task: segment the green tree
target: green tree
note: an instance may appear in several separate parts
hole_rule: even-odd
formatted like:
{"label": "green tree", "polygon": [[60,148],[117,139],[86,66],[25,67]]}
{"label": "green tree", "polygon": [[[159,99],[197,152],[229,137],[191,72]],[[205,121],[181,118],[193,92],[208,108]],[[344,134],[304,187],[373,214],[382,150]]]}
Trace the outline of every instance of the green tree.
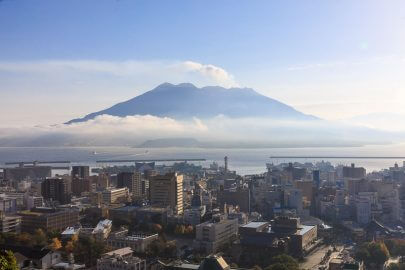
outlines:
{"label": "green tree", "polygon": [[355,256],[357,260],[363,261],[368,265],[380,266],[384,264],[388,259],[390,256],[390,254],[384,242],[371,242],[363,244],[357,251],[356,250]]}
{"label": "green tree", "polygon": [[34,234],[32,238],[33,238],[34,244],[34,245],[43,246],[47,245],[47,240],[48,240],[46,235],[42,229],[37,229]]}
{"label": "green tree", "polygon": [[94,266],[103,253],[107,252],[107,248],[105,244],[101,241],[97,241],[92,237],[83,236],[83,237],[79,236],[79,239],[75,242],[71,241],[72,243],[67,247],[64,248],[70,251],[73,246],[73,253],[76,261],[86,264],[86,266],[90,267]]}
{"label": "green tree", "polygon": [[5,270],[17,270],[20,268],[17,266],[17,262],[15,257],[12,251],[0,251],[0,269]]}
{"label": "green tree", "polygon": [[299,269],[299,265],[297,261],[292,257],[285,254],[281,254],[283,255],[276,256],[271,259],[271,263],[267,268],[266,266],[265,270],[297,270]]}
{"label": "green tree", "polygon": [[281,263],[276,263],[274,264],[273,264],[265,268],[265,270],[290,270],[290,268],[288,268],[288,266]]}

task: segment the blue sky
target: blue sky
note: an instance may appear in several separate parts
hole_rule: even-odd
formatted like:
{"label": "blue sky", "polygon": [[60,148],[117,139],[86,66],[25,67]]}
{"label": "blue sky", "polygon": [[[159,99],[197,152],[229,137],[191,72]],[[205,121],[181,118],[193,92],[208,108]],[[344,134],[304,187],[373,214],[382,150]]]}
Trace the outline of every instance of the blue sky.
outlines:
{"label": "blue sky", "polygon": [[[405,114],[405,33],[405,2],[400,0],[386,1],[371,0],[263,1],[208,0],[202,1],[186,0],[182,1],[90,0],[55,1],[51,0],[1,0],[0,5],[0,96],[0,123],[5,124],[47,124],[64,121],[103,108],[121,100],[130,98],[165,81],[177,82],[190,81],[199,85],[211,84],[247,86],[294,106],[299,110],[328,119],[340,119],[370,113]],[[217,68],[215,75],[209,72],[209,67]]]}

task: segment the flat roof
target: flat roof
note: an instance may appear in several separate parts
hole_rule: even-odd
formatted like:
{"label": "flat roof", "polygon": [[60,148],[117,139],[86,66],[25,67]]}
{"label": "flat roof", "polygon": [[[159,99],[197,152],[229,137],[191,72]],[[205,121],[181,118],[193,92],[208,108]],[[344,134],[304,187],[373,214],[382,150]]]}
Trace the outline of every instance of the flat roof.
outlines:
{"label": "flat roof", "polygon": [[115,250],[112,251],[104,254],[102,255],[109,256],[117,255],[124,256],[130,254],[134,253],[133,252],[132,248],[130,247],[127,247],[123,248]]}
{"label": "flat roof", "polygon": [[19,214],[24,215],[39,216],[41,216],[45,214],[46,213],[37,212],[33,212],[29,210],[22,210],[24,211],[20,211]]}
{"label": "flat roof", "polygon": [[181,267],[183,269],[193,269],[197,270],[199,269],[199,265],[191,264],[183,263],[179,265],[175,265],[175,267]]}
{"label": "flat roof", "polygon": [[316,226],[302,225],[301,224],[301,228],[297,233],[297,234],[302,235],[306,234],[309,231],[315,227]]}
{"label": "flat roof", "polygon": [[268,222],[251,222],[241,227],[250,228],[258,228],[264,225],[268,224]]}

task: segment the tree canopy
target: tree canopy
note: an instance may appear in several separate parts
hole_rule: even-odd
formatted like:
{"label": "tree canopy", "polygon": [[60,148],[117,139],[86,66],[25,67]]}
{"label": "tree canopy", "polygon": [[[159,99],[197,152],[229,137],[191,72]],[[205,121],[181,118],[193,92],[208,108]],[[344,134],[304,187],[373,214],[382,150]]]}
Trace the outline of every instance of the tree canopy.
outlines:
{"label": "tree canopy", "polygon": [[20,268],[17,266],[17,262],[15,257],[12,251],[0,251],[0,269],[5,270],[17,270]]}
{"label": "tree canopy", "polygon": [[271,263],[267,268],[266,266],[265,270],[297,270],[299,269],[299,265],[297,261],[293,258],[290,256],[283,254],[282,255],[276,256],[271,259]]}
{"label": "tree canopy", "polygon": [[384,242],[370,242],[363,244],[356,252],[355,256],[357,260],[363,261],[368,265],[373,265],[380,266],[384,264],[388,259],[390,256],[390,254]]}

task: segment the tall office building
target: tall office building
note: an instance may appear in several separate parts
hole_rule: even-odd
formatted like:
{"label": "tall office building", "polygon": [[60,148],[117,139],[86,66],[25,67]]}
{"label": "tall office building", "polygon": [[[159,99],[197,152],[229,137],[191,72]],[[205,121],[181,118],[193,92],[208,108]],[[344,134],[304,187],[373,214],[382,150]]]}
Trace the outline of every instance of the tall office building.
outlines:
{"label": "tall office building", "polygon": [[92,180],[89,176],[89,178],[79,178],[73,177],[71,184],[71,190],[74,195],[79,196],[84,192],[91,192],[92,190]]}
{"label": "tall office building", "polygon": [[343,166],[343,177],[346,178],[364,178],[366,175],[366,170],[362,167],[355,167],[355,165],[353,162],[350,167],[345,166],[344,168]]}
{"label": "tall office building", "polygon": [[72,173],[71,171],[72,178],[80,178],[85,179],[89,178],[90,174],[90,170],[89,166],[72,166]]}
{"label": "tall office building", "polygon": [[245,189],[239,188],[236,190],[225,190],[221,189],[218,193],[217,198],[217,203],[222,210],[225,204],[229,205],[238,206],[242,212],[250,213],[250,200],[251,202],[250,194],[250,190],[246,188]]}
{"label": "tall office building", "polygon": [[91,176],[90,178],[92,181],[92,183],[95,183],[96,189],[99,190],[104,190],[108,188],[110,186],[109,175],[104,173],[100,173],[99,175]]}
{"label": "tall office building", "polygon": [[151,178],[149,185],[150,201],[152,205],[157,205],[165,207],[165,206],[169,206],[173,209],[176,214],[183,214],[183,175],[179,175],[176,173],[168,173],[164,175],[158,175]]}
{"label": "tall office building", "polygon": [[132,195],[136,197],[140,197],[142,194],[142,188],[141,173],[139,172],[122,172],[117,175],[117,187],[120,188],[127,187]]}
{"label": "tall office building", "polygon": [[320,171],[318,170],[313,170],[312,175],[313,173],[313,181],[315,186],[319,189],[320,187]]}
{"label": "tall office building", "polygon": [[41,184],[41,192],[44,199],[57,201],[61,204],[65,204],[70,203],[70,194],[68,190],[68,182],[66,179],[60,178],[46,178]]}

